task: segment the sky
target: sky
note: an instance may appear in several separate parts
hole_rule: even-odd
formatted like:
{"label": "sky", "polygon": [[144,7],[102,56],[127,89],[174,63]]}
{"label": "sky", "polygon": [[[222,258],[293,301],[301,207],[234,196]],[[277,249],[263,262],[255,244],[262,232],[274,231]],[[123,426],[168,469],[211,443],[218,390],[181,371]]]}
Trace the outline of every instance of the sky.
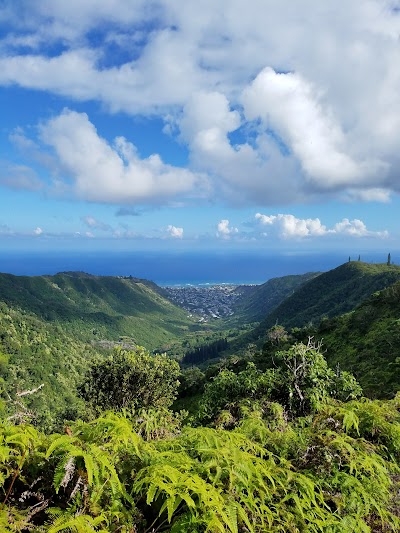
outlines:
{"label": "sky", "polygon": [[0,250],[248,250],[275,250],[299,252],[350,250],[400,251],[400,2],[396,0],[323,0],[195,0],[3,0],[0,5]]}

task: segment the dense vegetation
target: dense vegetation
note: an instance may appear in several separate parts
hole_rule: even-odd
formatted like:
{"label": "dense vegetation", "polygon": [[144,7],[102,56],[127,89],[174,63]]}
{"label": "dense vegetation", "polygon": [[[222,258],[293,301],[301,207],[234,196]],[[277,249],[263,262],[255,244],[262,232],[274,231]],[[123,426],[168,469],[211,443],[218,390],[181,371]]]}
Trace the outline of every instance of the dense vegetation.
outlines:
{"label": "dense vegetation", "polygon": [[24,403],[25,409],[16,410],[24,417],[24,411],[31,412],[36,424],[52,429],[58,426],[64,418],[75,418],[85,407],[76,394],[76,388],[91,363],[100,359],[100,355],[90,346],[65,334],[59,325],[47,323],[33,315],[10,307],[0,303],[0,354],[3,354],[2,361],[1,375],[7,384],[7,409],[12,411],[21,391],[32,390],[43,385],[39,393],[32,395],[26,395]]}
{"label": "dense vegetation", "polygon": [[267,316],[262,323],[263,327],[268,328],[272,326],[277,322],[287,327],[300,327],[311,323],[318,323],[324,316],[333,317],[352,310],[366,298],[375,292],[383,289],[400,280],[400,266],[381,264],[370,264],[357,261],[352,261],[320,275],[304,284]]}
{"label": "dense vegetation", "polygon": [[[400,531],[400,404],[399,355],[400,281],[375,294],[373,289],[398,277],[397,267],[351,263],[301,285],[288,301],[307,287],[321,291],[327,282],[311,286],[329,273],[335,286],[319,294],[326,307],[330,301],[335,311],[316,323],[293,329],[275,323],[260,334],[260,351],[254,343],[230,357],[207,366],[181,369],[177,361],[165,355],[153,354],[135,344],[130,330],[116,347],[121,330],[113,318],[127,318],[133,325],[141,317],[133,312],[133,301],[148,308],[145,324],[153,322],[156,337],[165,326],[156,321],[163,308],[171,309],[157,289],[139,280],[64,274],[59,277],[23,279],[21,290],[13,291],[11,277],[5,277],[8,304],[0,304],[0,487],[0,530],[5,532],[31,532],[191,533],[220,532],[243,533],[286,532],[357,533],[383,533]],[[181,348],[198,360],[218,355],[227,342],[223,332],[184,333]],[[293,317],[316,313],[315,298],[303,299],[303,315],[294,309]],[[94,344],[92,325],[98,312],[98,336]],[[335,317],[340,307],[350,305],[351,313]],[[170,327],[171,345],[178,340]],[[177,328],[188,332],[183,320]],[[46,290],[50,282],[60,287]],[[145,325],[143,335],[151,334]]]}
{"label": "dense vegetation", "polygon": [[400,280],[400,266],[381,264],[370,264],[359,261],[351,261],[325,273],[319,274],[303,284],[285,299],[258,324],[251,330],[243,333],[230,343],[231,353],[243,353],[249,344],[255,344],[260,348],[264,342],[266,333],[270,328],[277,324],[283,325],[286,329],[308,327],[317,327],[322,319],[332,318],[353,310],[363,301],[377,291],[382,290]]}
{"label": "dense vegetation", "polygon": [[162,290],[153,283],[131,277],[123,278],[119,277],[97,276],[81,273],[62,273],[54,276],[15,276],[8,274],[0,274],[0,300],[13,307],[19,308],[34,314],[41,319],[61,326],[63,330],[86,341],[101,342],[105,340],[117,340],[123,336],[129,337],[131,343],[145,345],[150,349],[159,348],[164,344],[181,336],[195,324],[186,317],[187,313],[174,305],[163,296]]}
{"label": "dense vegetation", "polygon": [[307,273],[300,275],[291,275],[270,279],[264,284],[252,287],[252,290],[248,290],[245,294],[243,298],[239,299],[235,307],[235,314],[227,321],[230,323],[240,324],[244,322],[258,322],[263,319],[288,297],[301,287],[303,284],[319,275],[319,273]]}
{"label": "dense vegetation", "polygon": [[219,353],[227,349],[228,345],[228,342],[226,338],[221,338],[211,342],[208,344],[203,344],[193,350],[186,353],[182,360],[182,364],[193,364],[197,365],[211,359],[218,357]]}
{"label": "dense vegetation", "polygon": [[[251,366],[237,376],[223,373],[206,388],[197,417],[188,424],[182,424],[182,414],[178,416],[166,409],[137,403],[122,410],[119,401],[98,418],[84,422],[78,421],[66,427],[64,434],[45,434],[28,424],[14,425],[7,421],[0,423],[0,473],[3,490],[0,517],[2,531],[146,532],[150,531],[191,532],[346,532],[396,531],[400,528],[398,486],[400,447],[400,397],[390,401],[352,400],[344,402],[334,398],[338,396],[352,398],[360,395],[359,385],[349,375],[343,376],[340,384],[317,347],[298,344],[282,355],[282,370],[262,373]],[[142,368],[143,385],[157,386],[153,378],[153,369],[167,368],[168,360],[151,362],[143,352],[118,354],[136,361],[136,372]],[[168,406],[173,390],[168,386],[160,395]],[[299,362],[305,363],[300,377],[296,370]],[[273,401],[279,395],[282,403]]]}
{"label": "dense vegetation", "polygon": [[319,338],[323,338],[327,350],[326,356],[332,365],[339,364],[354,373],[368,395],[382,397],[392,397],[400,388],[400,282],[376,293],[362,303],[353,312],[331,319],[324,319],[316,332]]}

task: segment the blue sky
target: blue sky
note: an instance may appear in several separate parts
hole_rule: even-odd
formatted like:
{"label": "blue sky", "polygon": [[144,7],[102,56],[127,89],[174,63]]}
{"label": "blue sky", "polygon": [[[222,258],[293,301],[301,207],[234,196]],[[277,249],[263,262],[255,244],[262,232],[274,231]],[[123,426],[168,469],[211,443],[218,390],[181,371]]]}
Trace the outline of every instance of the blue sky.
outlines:
{"label": "blue sky", "polygon": [[400,13],[394,0],[349,0],[343,10],[332,0],[321,2],[281,0],[200,0],[194,3],[181,0],[88,0],[50,1],[6,0],[0,6],[0,250],[136,250],[235,249],[300,251],[325,250],[399,250],[400,130]]}

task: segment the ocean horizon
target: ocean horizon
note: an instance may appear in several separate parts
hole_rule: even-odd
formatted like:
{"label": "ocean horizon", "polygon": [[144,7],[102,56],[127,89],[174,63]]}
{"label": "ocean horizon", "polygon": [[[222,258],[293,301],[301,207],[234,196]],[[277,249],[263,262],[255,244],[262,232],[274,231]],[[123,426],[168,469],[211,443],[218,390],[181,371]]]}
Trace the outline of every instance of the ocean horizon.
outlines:
{"label": "ocean horizon", "polygon": [[[87,252],[0,252],[0,272],[18,275],[52,275],[59,272],[80,271],[95,275],[122,276],[130,276],[147,279],[161,286],[231,284],[261,284],[274,277],[311,272],[323,272],[336,267],[348,261],[349,255],[345,253],[335,253],[329,252],[288,254],[277,252],[243,252],[231,251],[222,253],[218,251],[171,252]],[[386,262],[388,256],[381,252],[361,254],[361,261],[380,263]],[[396,254],[392,254],[392,262],[396,262]],[[358,260],[358,255],[350,259]]]}

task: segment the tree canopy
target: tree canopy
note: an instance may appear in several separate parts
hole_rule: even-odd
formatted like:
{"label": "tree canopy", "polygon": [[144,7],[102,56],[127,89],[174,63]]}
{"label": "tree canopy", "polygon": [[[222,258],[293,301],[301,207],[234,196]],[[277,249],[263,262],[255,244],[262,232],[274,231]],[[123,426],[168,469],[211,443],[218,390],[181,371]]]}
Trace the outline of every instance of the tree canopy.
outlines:
{"label": "tree canopy", "polygon": [[176,397],[179,384],[178,378],[180,374],[179,364],[165,355],[152,355],[142,347],[138,347],[131,351],[120,348],[116,348],[111,356],[100,363],[92,366],[79,390],[82,397],[98,411],[110,409],[118,410],[125,409],[136,409],[146,407],[169,407]]}

